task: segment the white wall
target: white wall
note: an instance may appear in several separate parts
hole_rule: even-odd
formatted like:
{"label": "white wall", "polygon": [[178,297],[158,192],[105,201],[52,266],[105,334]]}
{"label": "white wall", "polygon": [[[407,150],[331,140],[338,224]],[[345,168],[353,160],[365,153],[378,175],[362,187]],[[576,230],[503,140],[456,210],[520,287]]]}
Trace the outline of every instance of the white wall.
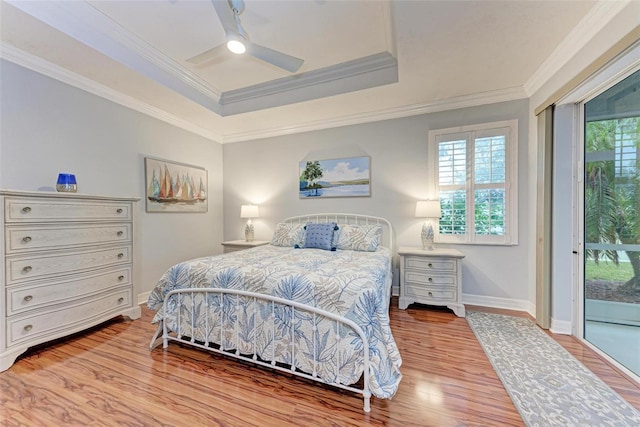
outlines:
{"label": "white wall", "polygon": [[[2,60],[0,78],[1,101],[0,158],[0,188],[18,190],[53,190],[59,172],[74,173],[77,177],[79,193],[114,196],[141,197],[138,205],[141,242],[139,265],[142,279],[136,290],[140,295],[148,292],[167,268],[181,260],[221,252],[220,243],[222,239],[222,148],[219,144],[8,62]],[[145,212],[144,160],[146,156],[172,160],[203,167],[208,170],[209,202],[208,213],[153,214]]]}
{"label": "white wall", "polygon": [[[522,310],[529,308],[526,276],[530,273],[527,227],[534,222],[529,212],[527,192],[528,184],[526,155],[529,105],[527,100],[515,101],[352,126],[324,130],[260,140],[223,145],[224,161],[224,237],[228,240],[242,238],[244,221],[239,218],[241,204],[255,203],[260,205],[261,218],[254,220],[256,239],[270,240],[275,224],[284,217],[314,212],[332,212],[365,213],[388,218],[396,230],[398,246],[419,246],[422,220],[414,217],[416,201],[427,197],[428,179],[427,144],[428,130],[512,119],[519,119],[519,163],[526,166],[519,168],[519,209],[520,245],[510,247],[459,245],[455,246],[467,255],[463,263],[463,291],[466,302],[508,307]],[[371,197],[302,200],[298,198],[299,162],[304,160],[337,158],[366,155],[371,156]]]}

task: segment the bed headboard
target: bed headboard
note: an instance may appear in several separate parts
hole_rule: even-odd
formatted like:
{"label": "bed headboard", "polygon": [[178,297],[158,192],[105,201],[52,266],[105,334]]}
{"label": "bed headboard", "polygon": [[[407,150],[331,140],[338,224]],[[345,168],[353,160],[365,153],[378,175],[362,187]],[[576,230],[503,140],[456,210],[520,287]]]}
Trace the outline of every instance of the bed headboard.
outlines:
{"label": "bed headboard", "polygon": [[359,214],[331,213],[316,213],[285,218],[282,222],[289,223],[294,223],[305,224],[311,222],[315,223],[330,222],[335,222],[339,224],[368,225],[378,225],[382,226],[382,233],[381,244],[389,249],[394,253],[395,249],[394,245],[395,239],[393,228],[390,222],[385,218]]}

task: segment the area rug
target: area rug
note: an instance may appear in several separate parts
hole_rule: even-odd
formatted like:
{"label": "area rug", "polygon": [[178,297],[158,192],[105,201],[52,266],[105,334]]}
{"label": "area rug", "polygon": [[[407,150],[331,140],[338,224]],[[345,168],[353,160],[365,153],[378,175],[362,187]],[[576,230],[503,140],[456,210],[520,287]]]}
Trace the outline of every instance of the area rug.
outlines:
{"label": "area rug", "polygon": [[527,426],[640,426],[640,413],[555,341],[527,318],[468,311],[466,319]]}

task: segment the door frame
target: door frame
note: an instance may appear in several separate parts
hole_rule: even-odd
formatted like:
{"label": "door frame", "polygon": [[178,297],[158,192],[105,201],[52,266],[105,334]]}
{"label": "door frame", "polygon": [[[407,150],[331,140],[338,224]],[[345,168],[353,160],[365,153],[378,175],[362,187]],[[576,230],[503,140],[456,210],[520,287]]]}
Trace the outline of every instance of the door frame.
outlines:
{"label": "door frame", "polygon": [[640,42],[635,45],[588,79],[566,96],[557,102],[557,106],[571,104],[574,111],[572,150],[573,154],[572,165],[572,174],[575,178],[572,193],[573,222],[574,226],[572,232],[573,240],[572,245],[577,256],[572,256],[572,318],[571,333],[581,342],[593,350],[636,382],[640,383],[640,376],[631,371],[584,338],[584,316],[585,312],[584,285],[584,178],[584,160],[585,156],[584,137],[584,104],[589,101],[630,75],[640,70]]}

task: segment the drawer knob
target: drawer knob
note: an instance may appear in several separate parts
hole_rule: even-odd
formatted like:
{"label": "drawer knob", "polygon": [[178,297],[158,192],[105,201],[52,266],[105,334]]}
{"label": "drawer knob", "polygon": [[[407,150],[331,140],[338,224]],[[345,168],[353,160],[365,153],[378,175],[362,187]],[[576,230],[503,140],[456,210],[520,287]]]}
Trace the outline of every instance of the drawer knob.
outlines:
{"label": "drawer knob", "polygon": [[22,270],[23,273],[28,273],[32,271],[32,267],[30,266],[25,266]]}
{"label": "drawer knob", "polygon": [[30,302],[33,298],[33,296],[32,295],[28,295],[26,296],[22,299],[26,302]]}
{"label": "drawer knob", "polygon": [[124,302],[124,298],[122,297],[121,296],[118,300],[119,305],[120,304]]}
{"label": "drawer knob", "polygon": [[430,297],[434,295],[433,294],[430,290],[428,293],[428,294]]}
{"label": "drawer knob", "polygon": [[120,281],[124,280],[124,275],[120,275],[119,277],[118,275],[118,281]]}
{"label": "drawer knob", "polygon": [[123,209],[121,208],[119,208],[115,211],[119,214],[123,213]]}
{"label": "drawer knob", "polygon": [[27,243],[31,241],[33,239],[30,236],[26,236],[22,238],[22,241],[25,243]]}
{"label": "drawer knob", "polygon": [[124,255],[123,253],[119,253],[117,256],[117,258],[121,259],[122,257],[123,259]]}
{"label": "drawer knob", "polygon": [[118,231],[117,234],[117,236],[122,236],[123,235],[123,231]]}
{"label": "drawer knob", "polygon": [[23,329],[26,332],[30,332],[32,329],[33,327],[30,323],[29,325],[25,325]]}
{"label": "drawer knob", "polygon": [[21,210],[22,213],[27,213],[31,212],[31,207],[27,206],[25,208],[24,206]]}
{"label": "drawer knob", "polygon": [[433,280],[430,276],[428,279],[428,282],[433,282]]}
{"label": "drawer knob", "polygon": [[432,268],[430,267],[433,267],[433,265],[434,264],[430,263],[429,262],[428,267]]}

